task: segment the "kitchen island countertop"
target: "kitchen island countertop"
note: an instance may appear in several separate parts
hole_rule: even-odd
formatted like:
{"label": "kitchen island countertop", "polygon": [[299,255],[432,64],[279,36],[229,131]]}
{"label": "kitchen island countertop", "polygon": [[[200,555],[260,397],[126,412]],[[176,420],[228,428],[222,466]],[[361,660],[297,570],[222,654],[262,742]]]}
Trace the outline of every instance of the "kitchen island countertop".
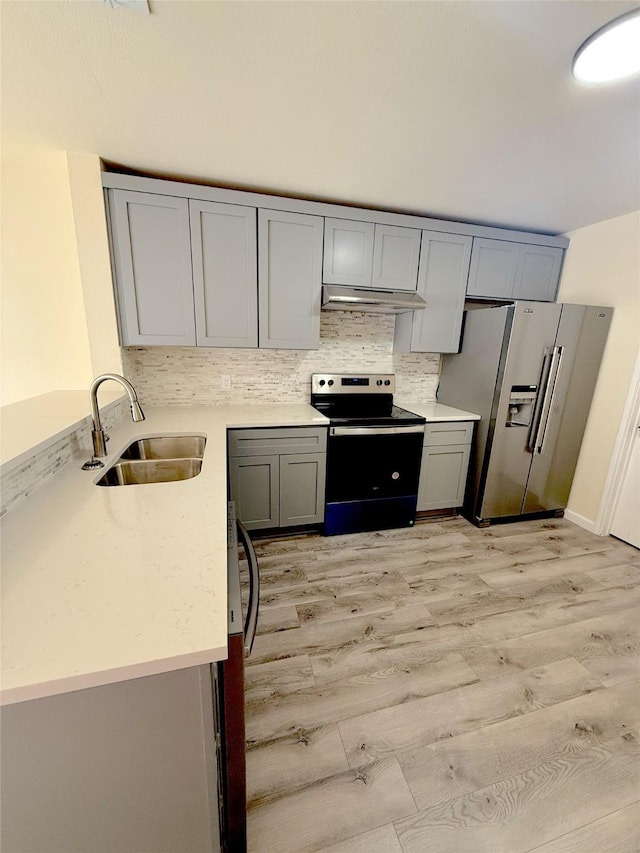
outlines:
{"label": "kitchen island countertop", "polygon": [[[82,452],[54,478],[2,519],[2,704],[18,702],[224,659],[227,654],[226,429],[232,427],[327,425],[327,419],[309,405],[291,403],[178,408],[145,408],[146,420],[136,424],[127,418],[112,430],[104,469],[83,472],[80,467],[88,454]],[[167,434],[205,434],[207,441],[201,474],[187,481],[103,488],[94,484],[135,438]]]}

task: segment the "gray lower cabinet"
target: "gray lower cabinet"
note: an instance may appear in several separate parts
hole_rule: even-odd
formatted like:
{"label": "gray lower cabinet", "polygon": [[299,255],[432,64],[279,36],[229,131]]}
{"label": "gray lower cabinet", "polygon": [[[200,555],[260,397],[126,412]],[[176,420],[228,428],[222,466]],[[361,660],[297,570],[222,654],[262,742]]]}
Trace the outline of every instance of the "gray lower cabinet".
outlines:
{"label": "gray lower cabinet", "polygon": [[2,707],[2,849],[14,853],[56,853],[78,851],[85,853],[167,853],[173,851],[212,853],[220,850],[216,753],[216,731],[212,698],[212,669],[207,664],[9,705]]}
{"label": "gray lower cabinet", "polygon": [[472,238],[460,235],[423,231],[418,278],[418,292],[425,300],[428,306],[424,309],[397,315],[394,340],[394,350],[401,352],[434,352],[451,353],[458,352],[471,252]]}
{"label": "gray lower cabinet", "polygon": [[323,218],[318,216],[260,209],[258,213],[258,269],[260,318],[259,343],[260,348],[301,349],[319,349],[322,271]]}
{"label": "gray lower cabinet", "polygon": [[474,425],[473,422],[440,422],[426,424],[418,495],[417,510],[424,511],[456,508],[463,505]]}
{"label": "gray lower cabinet", "polygon": [[243,429],[228,430],[229,471],[229,489],[231,499],[235,501],[238,518],[251,530],[321,523],[324,519],[325,478],[326,474],[326,428],[289,427],[285,428]]}
{"label": "gray lower cabinet", "polygon": [[474,238],[467,290],[467,296],[483,298],[532,300],[533,301],[554,301],[557,293],[564,251],[562,248],[483,238]]}
{"label": "gray lower cabinet", "polygon": [[109,190],[111,243],[121,343],[125,346],[138,345],[193,346],[196,342],[188,199],[122,190]]}

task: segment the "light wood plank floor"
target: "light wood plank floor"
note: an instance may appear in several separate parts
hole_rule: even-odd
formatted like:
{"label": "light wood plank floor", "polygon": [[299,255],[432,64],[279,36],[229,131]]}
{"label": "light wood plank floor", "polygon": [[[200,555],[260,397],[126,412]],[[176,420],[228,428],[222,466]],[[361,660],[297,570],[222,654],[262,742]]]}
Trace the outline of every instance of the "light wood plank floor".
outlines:
{"label": "light wood plank floor", "polygon": [[260,628],[246,671],[249,850],[253,853],[522,853],[638,853],[640,849],[640,554],[612,537],[597,537],[563,519],[527,521],[480,530],[458,517],[447,521],[418,523],[415,528],[333,537],[307,535],[256,542],[262,580]]}

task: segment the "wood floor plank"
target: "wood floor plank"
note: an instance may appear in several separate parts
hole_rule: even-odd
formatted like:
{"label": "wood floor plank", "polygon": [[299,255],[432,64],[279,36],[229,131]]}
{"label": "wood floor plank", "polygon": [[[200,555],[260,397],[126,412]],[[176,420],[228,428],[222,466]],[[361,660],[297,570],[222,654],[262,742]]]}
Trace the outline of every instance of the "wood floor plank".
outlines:
{"label": "wood floor plank", "polygon": [[354,644],[348,648],[341,647],[325,653],[310,656],[311,664],[317,684],[321,685],[346,679],[353,679],[354,676],[382,671],[391,671],[438,661],[452,652],[452,649],[442,650],[431,647],[423,638],[423,632],[417,631],[407,634],[396,635],[391,638],[371,642]]}
{"label": "wood floor plank", "polygon": [[267,740],[287,735],[301,727],[310,728],[341,720],[348,716],[364,714],[395,705],[408,706],[420,698],[443,692],[476,681],[477,677],[460,655],[449,654],[436,661],[385,669],[313,688],[306,688],[284,696],[247,702],[246,732],[248,740]]}
{"label": "wood floor plank", "polygon": [[325,847],[318,853],[402,853],[400,845],[394,828],[391,823],[377,829],[351,837],[330,847]]}
{"label": "wood floor plank", "polygon": [[637,853],[640,849],[640,803],[635,803],[603,817],[549,842],[531,849],[528,853],[592,853]]}
{"label": "wood floor plank", "polygon": [[607,669],[616,668],[619,673],[618,681],[635,676],[640,645],[639,628],[640,615],[637,608],[633,607],[602,616],[567,624],[554,628],[468,649],[461,652],[481,679],[490,678],[503,673],[524,670],[568,657],[574,657],[601,679]]}
{"label": "wood floor plank", "polygon": [[[376,587],[374,593],[350,594],[338,595],[297,606],[296,610],[300,624],[307,624],[325,622],[384,612],[388,612],[391,608],[390,595],[393,595],[391,584],[380,589]],[[395,602],[410,607],[414,602],[408,585],[395,584]]]}
{"label": "wood floor plank", "polygon": [[300,627],[300,622],[295,605],[284,605],[286,606],[275,607],[270,609],[261,607],[260,610],[257,628],[257,633],[262,634],[283,631],[293,628]]}
{"label": "wood floor plank", "polygon": [[379,827],[415,811],[415,804],[396,760],[390,759],[357,771],[350,770],[296,790],[284,796],[252,803],[248,811],[248,841],[250,850],[265,853],[309,853],[338,842],[357,834]]}
{"label": "wood floor plank", "polygon": [[579,696],[602,687],[580,664],[570,659],[538,668],[472,684],[398,706],[391,706],[375,712],[349,718],[338,723],[350,766],[357,767],[369,761],[384,758],[421,747],[439,740],[447,740],[461,734]]}
{"label": "wood floor plank", "polygon": [[398,604],[391,602],[388,612],[355,617],[327,623],[303,625],[299,629],[256,637],[250,661],[258,663],[299,654],[311,654],[324,652],[342,647],[351,647],[358,644],[375,643],[403,632],[420,630],[434,624],[433,618],[424,606]]}
{"label": "wood floor plank", "polygon": [[636,801],[640,779],[637,744],[620,737],[568,755],[561,755],[540,763],[521,774],[503,779],[489,786],[433,806],[394,823],[404,853],[423,853],[427,850],[436,850],[440,853],[478,853],[485,850],[494,853],[523,853],[564,833],[571,831]]}
{"label": "wood floor plank", "polygon": [[341,738],[336,723],[311,729],[299,729],[284,737],[269,741],[249,742],[246,755],[247,787],[247,802],[252,802],[279,794],[345,771],[349,769]]}
{"label": "wood floor plank", "polygon": [[245,667],[245,701],[251,703],[261,701],[290,693],[297,690],[315,686],[315,679],[308,654]]}
{"label": "wood floor plank", "polygon": [[486,572],[502,568],[519,568],[535,562],[550,561],[554,559],[554,554],[549,550],[543,547],[537,547],[511,554],[502,552],[496,549],[486,549],[480,552],[475,550],[470,543],[451,552],[446,551],[430,554],[428,559],[421,563],[408,563],[402,569],[402,573],[409,582],[425,577],[445,577],[453,573],[482,575]]}
{"label": "wood floor plank", "polygon": [[636,585],[626,585],[601,589],[584,589],[589,584],[582,579],[576,582],[562,580],[519,588],[498,590],[492,593],[482,593],[461,599],[446,600],[430,603],[429,611],[440,624],[456,623],[480,620],[496,614],[517,612],[525,608],[545,611],[543,617],[552,618],[556,616],[559,625],[564,621],[574,621],[596,614],[601,604],[606,613],[612,603],[614,609],[640,605],[640,591]]}
{"label": "wood floor plank", "polygon": [[502,779],[523,773],[530,767],[562,754],[569,755],[595,745],[601,741],[633,733],[639,715],[632,709],[640,707],[640,680],[635,682],[590,693],[494,724],[479,728],[456,737],[398,755],[398,759],[418,807],[422,809],[490,785]]}
{"label": "wood floor plank", "polygon": [[455,572],[442,577],[425,577],[415,578],[409,581],[410,590],[419,595],[421,601],[428,606],[431,602],[444,600],[460,596],[465,596],[485,592],[490,592],[491,587],[476,574]]}
{"label": "wood floor plank", "polygon": [[[488,584],[494,587],[514,587],[520,584],[525,584],[535,581],[541,581],[586,573],[590,575],[595,570],[619,564],[619,557],[607,551],[602,551],[555,559],[546,559],[542,561],[524,565],[502,567],[479,573],[483,580]],[[621,575],[619,583],[631,582],[633,578],[626,578]],[[619,585],[612,582],[610,585]]]}

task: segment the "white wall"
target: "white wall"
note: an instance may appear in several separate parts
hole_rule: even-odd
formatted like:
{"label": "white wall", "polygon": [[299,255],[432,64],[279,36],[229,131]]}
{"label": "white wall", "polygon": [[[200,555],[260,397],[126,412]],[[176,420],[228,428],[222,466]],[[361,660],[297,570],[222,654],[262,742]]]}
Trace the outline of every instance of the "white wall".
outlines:
{"label": "white wall", "polygon": [[94,376],[107,372],[121,372],[121,354],[118,337],[115,303],[112,281],[104,198],[101,177],[102,172],[100,159],[96,154],[69,152],[67,158],[72,207],[74,220],[77,252],[86,317],[92,368]]}
{"label": "white wall", "polygon": [[64,151],[35,146],[4,144],[2,154],[2,249],[1,272],[2,332],[1,350],[2,362],[1,404],[5,405],[54,390],[88,388],[92,375],[89,345],[74,228],[66,155]]}
{"label": "white wall", "polygon": [[571,241],[567,254],[558,299],[563,302],[613,306],[615,310],[593,400],[567,510],[590,525],[596,520],[618,430],[640,343],[640,210],[632,213],[583,228],[567,234]]}

